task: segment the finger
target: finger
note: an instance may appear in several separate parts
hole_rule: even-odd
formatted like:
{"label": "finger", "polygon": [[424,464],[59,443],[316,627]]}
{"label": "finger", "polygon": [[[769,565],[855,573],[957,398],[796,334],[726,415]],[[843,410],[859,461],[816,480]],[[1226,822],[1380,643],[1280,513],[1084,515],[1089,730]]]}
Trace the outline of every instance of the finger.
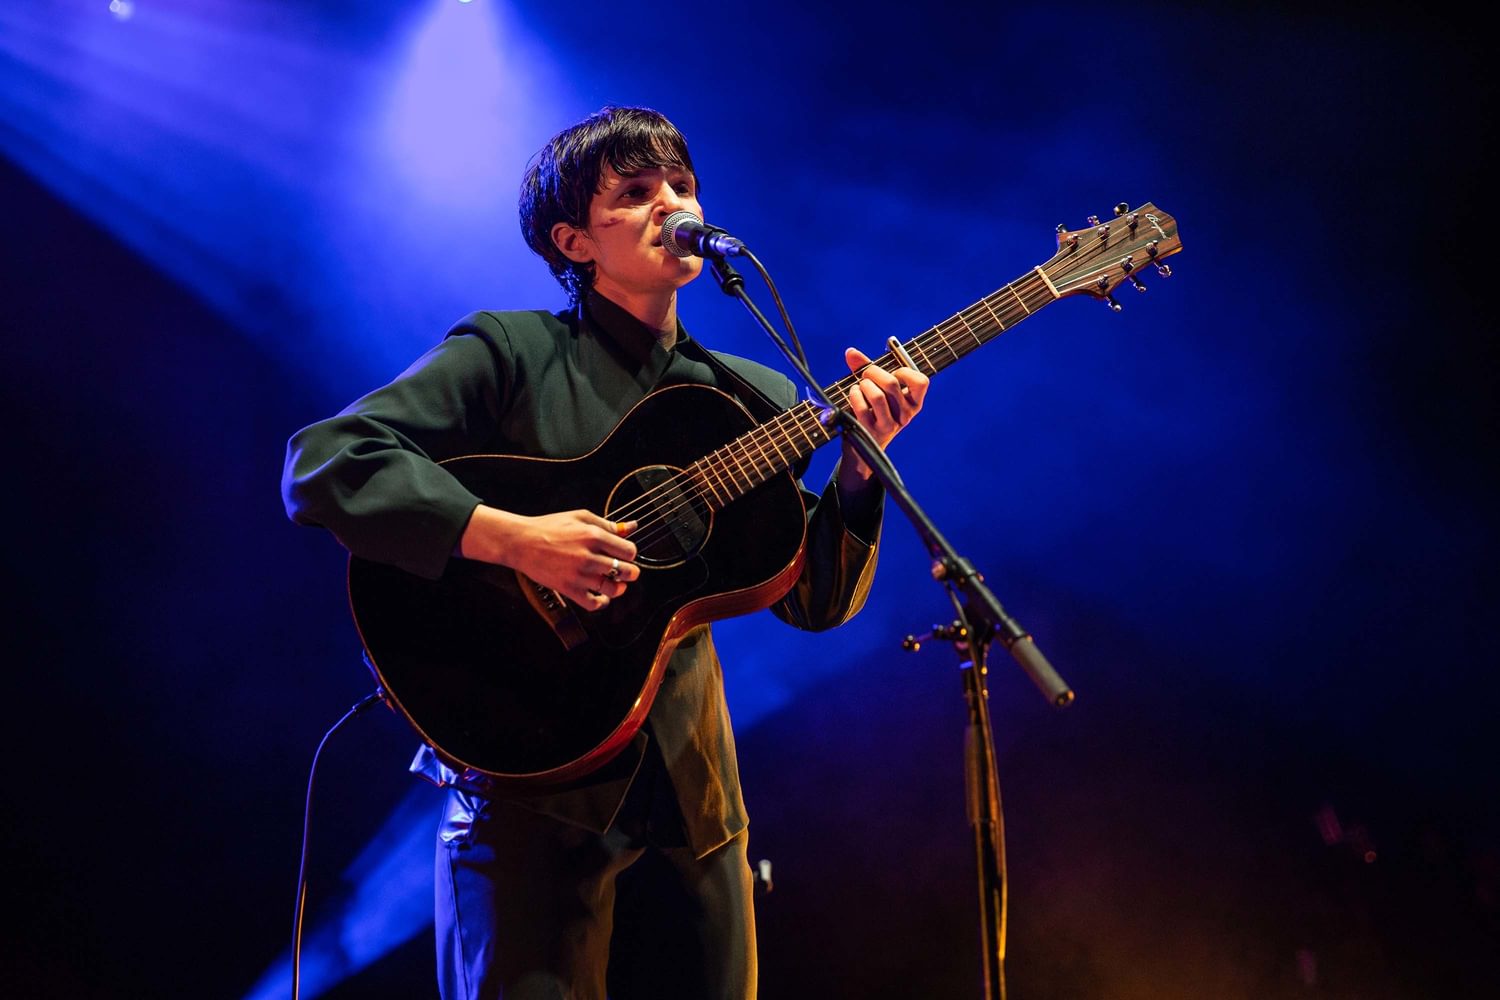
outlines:
{"label": "finger", "polygon": [[871,407],[864,393],[861,388],[862,382],[858,382],[848,390],[848,397],[850,409],[862,423],[868,422],[871,414]]}
{"label": "finger", "polygon": [[596,611],[601,610],[608,605],[610,598],[598,590],[583,587],[568,595],[574,602],[587,611]]}
{"label": "finger", "polygon": [[[905,367],[897,369],[896,372],[889,371],[875,363],[869,363],[859,372],[860,378],[871,380],[891,401],[893,413],[899,408],[908,391],[903,381],[903,376],[896,374],[920,375],[920,373]],[[848,351],[858,354],[852,348]]]}
{"label": "finger", "polygon": [[605,558],[601,557],[594,564],[598,576],[613,581],[632,582],[640,577],[640,570],[638,566],[624,559],[617,557]]}
{"label": "finger", "polygon": [[593,577],[590,583],[584,588],[584,592],[592,597],[602,597],[606,599],[605,603],[622,595],[628,587],[623,575],[618,579],[613,579],[605,573]]}
{"label": "finger", "polygon": [[634,560],[637,552],[637,544],[615,533],[613,526],[614,522],[604,522],[609,526],[599,529],[594,535],[593,542],[589,547],[593,553],[602,557],[607,563],[610,558],[619,558],[622,563]]}
{"label": "finger", "polygon": [[591,524],[616,537],[626,537],[639,526],[639,520],[618,521],[609,519],[585,510],[577,512]]}
{"label": "finger", "polygon": [[612,557],[618,557],[623,560],[634,560],[636,553],[636,545],[625,538],[639,527],[639,520],[619,521],[596,517],[596,524],[604,530],[607,536],[598,551]]}
{"label": "finger", "polygon": [[873,381],[889,394],[894,395],[900,395],[908,379],[921,373],[906,367],[900,367],[891,372],[877,364],[871,364],[864,369],[862,376]]}
{"label": "finger", "polygon": [[635,543],[617,536],[611,536],[608,543],[609,547],[608,554],[621,560],[622,565],[635,560],[637,553],[637,547]]}
{"label": "finger", "polygon": [[902,383],[892,374],[872,366],[866,370],[865,380],[874,386],[881,396],[878,400],[872,399],[872,403],[878,411],[883,409],[884,414],[895,420],[902,411],[905,404],[906,397]]}
{"label": "finger", "polygon": [[894,373],[882,367],[856,348],[850,347],[845,352],[846,362],[854,373],[863,378],[868,378],[875,382],[882,390],[893,397],[897,395],[906,395],[907,391],[903,381],[904,376],[899,377],[895,372],[919,375],[922,374],[908,367],[897,368]]}
{"label": "finger", "polygon": [[858,386],[865,398],[877,426],[888,427],[894,424],[893,410],[899,408],[899,391],[894,388],[888,391],[873,380],[867,377],[862,378]]}
{"label": "finger", "polygon": [[930,384],[928,376],[918,370],[907,367],[903,367],[895,373],[900,380],[903,387],[903,393],[912,405],[914,411],[920,409]]}
{"label": "finger", "polygon": [[609,533],[621,537],[626,537],[639,526],[639,520],[619,521],[613,520],[585,511],[589,521]]}

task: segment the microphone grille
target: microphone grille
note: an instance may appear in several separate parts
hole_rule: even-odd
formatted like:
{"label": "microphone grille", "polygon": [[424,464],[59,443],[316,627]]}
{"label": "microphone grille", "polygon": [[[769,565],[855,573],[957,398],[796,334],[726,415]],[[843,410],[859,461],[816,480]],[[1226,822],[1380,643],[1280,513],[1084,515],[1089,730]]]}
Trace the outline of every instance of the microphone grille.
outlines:
{"label": "microphone grille", "polygon": [[680,227],[694,224],[701,225],[701,220],[690,211],[680,210],[669,215],[663,222],[661,229],[661,240],[663,248],[673,255],[680,258],[692,256],[694,252],[686,241],[679,242],[677,235]]}

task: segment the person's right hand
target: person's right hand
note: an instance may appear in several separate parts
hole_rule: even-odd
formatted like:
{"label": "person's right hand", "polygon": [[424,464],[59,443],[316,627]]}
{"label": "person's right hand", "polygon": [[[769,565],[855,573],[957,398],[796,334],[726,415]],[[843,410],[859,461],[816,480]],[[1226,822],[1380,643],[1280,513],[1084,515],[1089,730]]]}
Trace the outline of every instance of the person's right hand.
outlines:
{"label": "person's right hand", "polygon": [[627,584],[639,579],[641,569],[634,562],[637,546],[626,537],[638,522],[616,523],[583,509],[538,516],[525,516],[482,505],[476,508],[459,541],[458,554],[463,557],[503,565],[519,571],[538,584],[554,589],[586,610],[598,611],[625,592]]}

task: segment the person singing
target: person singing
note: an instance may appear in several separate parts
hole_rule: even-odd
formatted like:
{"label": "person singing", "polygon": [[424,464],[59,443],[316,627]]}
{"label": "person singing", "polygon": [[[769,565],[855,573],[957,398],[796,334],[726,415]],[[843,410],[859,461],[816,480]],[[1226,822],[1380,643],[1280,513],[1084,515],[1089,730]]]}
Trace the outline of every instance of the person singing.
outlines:
{"label": "person singing", "polygon": [[[631,524],[608,521],[599,510],[564,510],[533,517],[489,506],[437,463],[469,453],[572,458],[591,451],[645,395],[665,385],[693,383],[716,387],[747,405],[786,409],[799,398],[789,379],[755,362],[706,350],[688,334],[677,313],[678,290],[700,275],[702,259],[674,256],[661,246],[662,221],[680,209],[702,216],[698,180],[685,138],[664,116],[644,107],[608,107],[557,133],[531,160],[519,196],[522,234],[568,293],[571,307],[561,311],[481,311],[469,315],[395,380],[293,435],[281,484],[288,514],[296,523],[326,527],[354,555],[437,580],[453,558],[509,567],[560,593],[585,613],[605,610],[642,577]],[[436,844],[436,932],[440,989],[444,1000],[571,998],[750,998],[756,995],[757,971],[747,825],[721,671],[708,625],[689,631],[670,657],[648,718],[630,745],[605,766],[561,788],[522,792],[497,790],[480,773],[459,773],[430,746],[421,746],[411,770],[449,790]],[[772,612],[796,628],[822,631],[847,621],[864,603],[875,567],[884,490],[848,444],[821,494],[804,491],[808,518],[804,572]],[[914,368],[882,369],[851,347],[844,358],[858,380],[842,401],[883,447],[921,410],[928,383]],[[650,852],[654,911],[670,913],[667,945],[643,955],[611,948],[617,876]]]}

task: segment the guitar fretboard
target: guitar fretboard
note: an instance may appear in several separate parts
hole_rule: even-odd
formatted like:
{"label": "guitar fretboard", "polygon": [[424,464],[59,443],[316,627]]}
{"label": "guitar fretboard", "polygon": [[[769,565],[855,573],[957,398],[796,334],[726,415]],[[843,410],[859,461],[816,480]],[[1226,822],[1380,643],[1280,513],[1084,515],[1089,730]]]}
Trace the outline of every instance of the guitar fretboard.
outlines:
{"label": "guitar fretboard", "polygon": [[[704,501],[715,511],[794,465],[834,438],[820,418],[820,407],[806,400],[693,463],[687,471]],[[990,341],[1060,297],[1052,284],[1039,267],[901,345],[920,371],[929,377]],[[826,397],[838,404],[859,379],[852,373],[824,390]],[[890,372],[905,363],[889,351],[872,362]]]}

